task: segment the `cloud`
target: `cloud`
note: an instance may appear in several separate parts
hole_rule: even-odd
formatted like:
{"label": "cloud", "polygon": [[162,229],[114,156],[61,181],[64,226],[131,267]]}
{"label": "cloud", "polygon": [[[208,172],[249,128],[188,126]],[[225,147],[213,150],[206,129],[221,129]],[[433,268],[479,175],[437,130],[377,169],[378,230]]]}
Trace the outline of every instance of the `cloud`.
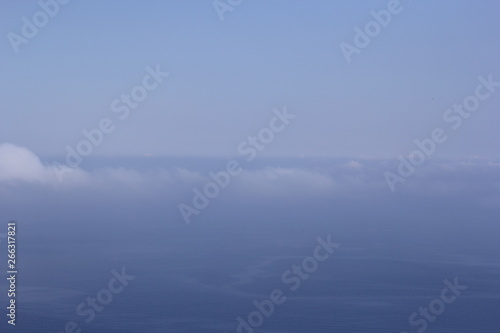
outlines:
{"label": "cloud", "polygon": [[54,189],[83,188],[90,188],[101,189],[110,187],[124,189],[153,189],[167,184],[173,191],[173,185],[185,185],[189,186],[206,181],[208,179],[206,174],[181,167],[161,168],[153,170],[136,170],[124,167],[103,167],[90,171],[79,168],[71,168],[67,165],[55,164],[50,165],[42,163],[41,159],[29,149],[9,143],[2,143],[0,147],[0,184],[39,184],[46,185]]}
{"label": "cloud", "polygon": [[267,168],[255,170],[244,170],[237,178],[237,183],[240,189],[245,191],[267,195],[288,195],[294,192],[315,192],[319,193],[328,191],[333,189],[335,184],[333,177],[325,172],[321,172],[316,170],[307,170],[299,168],[267,167]]}
{"label": "cloud", "polygon": [[[493,228],[494,221],[490,222],[491,216],[497,216],[500,199],[500,164],[494,161],[480,160],[430,161],[421,167],[399,187],[396,193],[391,192],[385,181],[384,172],[397,166],[398,161],[379,159],[361,159],[353,163],[348,159],[338,160],[266,159],[247,166],[240,174],[233,176],[227,186],[220,190],[220,195],[211,199],[206,211],[193,217],[193,222],[211,228],[238,230],[252,234],[261,228],[297,230],[306,222],[318,226],[328,225],[355,230],[367,230],[360,242],[370,238],[376,229],[386,230],[388,239],[400,231],[411,237],[403,228],[420,229],[424,238],[435,225],[447,226],[459,218],[461,225],[473,223],[491,223],[484,226]],[[75,169],[60,183],[50,165],[27,149],[10,144],[1,144],[0,149],[0,211],[6,216],[22,220],[58,221],[62,223],[91,223],[98,221],[104,225],[116,225],[123,222],[129,227],[137,221],[154,220],[174,228],[186,226],[178,205],[184,203],[193,207],[194,190],[204,191],[206,185],[215,181],[209,174],[224,171],[227,160],[158,158],[118,159],[96,159],[86,164],[86,169]]]}
{"label": "cloud", "polygon": [[27,148],[18,146],[10,143],[4,143],[0,145],[0,183],[35,183],[49,185],[55,187],[82,185],[88,183],[92,176],[87,172],[78,168],[72,169],[70,175],[65,179],[64,184],[59,181],[56,175],[54,166],[45,165],[41,161],[39,157]]}
{"label": "cloud", "polygon": [[[193,187],[203,188],[205,184],[213,181],[209,176],[209,171],[218,172],[222,170],[225,162],[221,161],[219,170],[213,163],[206,163],[202,160],[193,166],[187,167],[182,160],[165,167],[158,166],[160,160],[152,160],[145,168],[109,167],[105,166],[91,170],[76,168],[65,174],[63,182],[58,179],[53,165],[43,164],[39,157],[28,149],[8,143],[0,144],[0,195],[13,187],[7,185],[30,184],[35,184],[58,191],[99,191],[105,193],[112,191],[119,195],[137,196],[154,194],[180,202],[182,198],[192,196]],[[253,169],[244,169],[239,175],[232,177],[230,184],[224,191],[231,197],[245,198],[258,196],[264,198],[311,198],[319,196],[350,198],[394,198],[383,177],[384,171],[393,169],[396,161],[380,159],[358,160],[333,160],[329,163],[316,163],[302,164],[293,161],[280,166],[272,166],[272,159],[267,165]],[[500,188],[500,162],[477,159],[447,161],[432,161],[420,167],[415,174],[400,185],[398,194],[429,197],[444,196],[471,196],[485,204],[494,205],[498,202],[498,192]]]}
{"label": "cloud", "polygon": [[51,177],[51,170],[42,164],[39,158],[33,153],[26,148],[17,146],[9,143],[0,144],[0,181],[5,181],[18,180],[32,182],[38,182],[45,183],[49,181]]}
{"label": "cloud", "polygon": [[362,164],[357,161],[351,161],[353,160],[349,161],[349,162],[342,165],[343,166],[347,168],[356,169],[360,169],[364,166]]}

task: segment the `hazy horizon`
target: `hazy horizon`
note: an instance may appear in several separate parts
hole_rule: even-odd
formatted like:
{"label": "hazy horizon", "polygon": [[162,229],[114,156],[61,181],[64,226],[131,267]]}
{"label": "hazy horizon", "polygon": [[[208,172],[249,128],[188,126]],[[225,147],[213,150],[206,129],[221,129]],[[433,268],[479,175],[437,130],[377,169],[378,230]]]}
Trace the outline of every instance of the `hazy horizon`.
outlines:
{"label": "hazy horizon", "polygon": [[500,26],[500,5],[495,1],[445,0],[313,0],[104,0],[5,0],[0,3],[0,75],[0,279],[0,331],[28,333],[199,333],[383,333],[493,333],[499,330],[500,269],[500,223],[500,112],[500,47],[495,43]]}

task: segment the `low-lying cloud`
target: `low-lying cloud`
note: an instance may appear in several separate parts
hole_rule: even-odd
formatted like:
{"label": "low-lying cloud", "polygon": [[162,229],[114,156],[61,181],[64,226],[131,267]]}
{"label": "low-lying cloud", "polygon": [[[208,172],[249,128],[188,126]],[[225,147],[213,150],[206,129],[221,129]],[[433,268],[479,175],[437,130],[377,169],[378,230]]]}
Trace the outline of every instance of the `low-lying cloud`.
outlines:
{"label": "low-lying cloud", "polygon": [[[292,198],[324,196],[361,198],[369,196],[395,198],[408,195],[429,196],[474,196],[486,203],[497,203],[500,186],[500,163],[495,161],[472,159],[448,161],[431,161],[418,170],[414,177],[407,180],[395,194],[388,190],[384,177],[384,171],[398,161],[376,159],[334,160],[318,163],[312,161],[305,163],[298,159],[286,162],[270,160],[268,164],[250,169],[245,169],[231,180],[231,184],[220,193],[238,196],[257,196],[266,198]],[[194,186],[201,186],[210,181],[209,171],[218,172],[214,163],[196,167],[183,165],[182,160],[176,165],[151,162],[143,169],[124,166],[104,166],[86,170],[79,168],[67,175],[64,182],[59,181],[51,165],[43,163],[39,157],[28,149],[8,143],[0,144],[0,189],[20,185],[29,186],[33,184],[59,191],[101,190],[126,192],[131,195],[151,192],[165,193],[165,197],[180,201],[191,193]],[[224,165],[223,160],[220,165],[222,170]]]}

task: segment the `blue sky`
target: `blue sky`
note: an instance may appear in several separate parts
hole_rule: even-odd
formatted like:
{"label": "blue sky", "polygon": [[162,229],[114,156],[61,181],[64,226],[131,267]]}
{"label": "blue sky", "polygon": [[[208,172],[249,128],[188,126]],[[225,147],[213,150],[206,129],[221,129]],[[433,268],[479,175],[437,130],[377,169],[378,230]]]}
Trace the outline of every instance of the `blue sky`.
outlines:
{"label": "blue sky", "polygon": [[[8,1],[0,4],[1,62],[0,101],[3,117],[0,127],[0,142],[7,142],[26,147],[39,155],[64,156],[66,145],[74,145],[82,139],[81,130],[96,127],[100,119],[110,115],[110,103],[142,81],[146,66],[159,65],[171,75],[93,152],[97,156],[131,155],[234,156],[238,144],[267,123],[273,108],[286,106],[290,112],[298,115],[297,120],[262,156],[310,156],[395,158],[414,149],[413,140],[428,137],[432,129],[443,124],[442,115],[445,110],[475,91],[478,76],[491,74],[500,80],[500,47],[495,43],[500,26],[498,18],[500,7],[495,1],[401,1],[402,10],[348,65],[338,45],[342,42],[353,43],[355,25],[362,27],[372,19],[369,11],[386,9],[388,1],[244,1],[220,21],[211,1],[70,1],[16,54],[7,37],[8,32],[20,33],[23,16],[31,18],[40,8],[36,1]],[[498,129],[500,98],[497,93],[487,100],[436,152],[436,157],[469,157],[500,158],[497,142],[500,136]]]}

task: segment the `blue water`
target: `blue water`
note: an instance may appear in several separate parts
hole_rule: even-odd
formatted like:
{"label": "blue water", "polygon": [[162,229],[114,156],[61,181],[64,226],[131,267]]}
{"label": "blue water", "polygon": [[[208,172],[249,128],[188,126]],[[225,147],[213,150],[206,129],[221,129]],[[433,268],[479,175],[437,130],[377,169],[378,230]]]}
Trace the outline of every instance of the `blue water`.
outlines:
{"label": "blue water", "polygon": [[[202,234],[180,229],[174,234],[169,234],[159,225],[138,220],[134,225],[112,230],[93,222],[77,231],[46,223],[46,233],[20,227],[18,319],[15,332],[61,332],[68,321],[76,321],[84,332],[236,332],[237,316],[245,317],[254,310],[253,301],[268,299],[272,289],[281,289],[287,298],[259,328],[258,332],[383,332],[417,331],[408,322],[409,315],[440,295],[444,280],[456,278],[469,287],[428,326],[426,332],[499,332],[500,266],[495,255],[480,247],[459,250],[445,247],[426,248],[413,246],[393,248],[379,244],[364,247],[350,246],[345,236],[340,248],[294,291],[281,280],[282,273],[312,254],[316,238],[283,231],[281,238],[274,230],[267,230],[255,245],[250,239],[256,235],[206,233]],[[76,314],[76,306],[107,286],[112,269],[122,270],[137,277],[103,309],[90,324],[84,322],[85,317]]]}

